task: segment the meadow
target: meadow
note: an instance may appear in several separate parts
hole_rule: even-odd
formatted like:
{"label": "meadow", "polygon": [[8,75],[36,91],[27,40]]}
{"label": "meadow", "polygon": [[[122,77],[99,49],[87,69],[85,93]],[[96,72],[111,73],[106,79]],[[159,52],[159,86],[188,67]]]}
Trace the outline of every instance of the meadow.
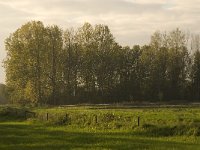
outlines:
{"label": "meadow", "polygon": [[0,149],[11,150],[43,149],[46,150],[57,149],[55,150],[78,149],[137,149],[162,150],[171,149],[175,150],[184,149],[192,149],[196,150],[200,149],[200,111],[199,107],[183,107],[169,108],[165,107],[161,108],[131,108],[119,107],[97,106],[73,106],[44,108],[28,108],[5,106],[0,106]]}

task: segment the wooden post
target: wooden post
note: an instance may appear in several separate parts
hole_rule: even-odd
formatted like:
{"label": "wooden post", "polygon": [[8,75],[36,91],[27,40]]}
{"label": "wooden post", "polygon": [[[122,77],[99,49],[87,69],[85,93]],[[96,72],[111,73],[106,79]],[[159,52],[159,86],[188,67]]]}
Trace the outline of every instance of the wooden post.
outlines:
{"label": "wooden post", "polygon": [[140,125],[140,116],[138,116],[137,121],[139,127]]}
{"label": "wooden post", "polygon": [[49,116],[48,111],[46,115],[46,119],[48,122]]}
{"label": "wooden post", "polygon": [[67,119],[66,117],[67,120],[67,124],[71,124],[72,120],[72,117],[68,114],[66,114]]}
{"label": "wooden post", "polygon": [[68,114],[65,115],[64,123],[67,123],[68,121]]}
{"label": "wooden post", "polygon": [[95,123],[97,123],[97,115],[95,115]]}

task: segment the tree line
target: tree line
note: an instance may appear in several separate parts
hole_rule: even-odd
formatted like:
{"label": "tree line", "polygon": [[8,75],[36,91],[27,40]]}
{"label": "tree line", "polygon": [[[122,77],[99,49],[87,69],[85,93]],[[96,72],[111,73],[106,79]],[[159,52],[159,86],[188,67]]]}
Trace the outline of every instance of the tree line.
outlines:
{"label": "tree line", "polygon": [[93,26],[87,23],[77,29],[71,28],[64,30],[56,25],[46,26],[40,21],[32,21],[23,25],[8,37],[5,41],[5,48],[7,52],[7,56],[4,62],[4,66],[6,71],[6,83],[9,99],[12,103],[29,104],[49,104],[53,105],[64,104],[87,103],[108,103],[128,101],[153,101],[161,101],[180,100],[196,101],[200,100],[200,37],[197,35],[189,36],[183,32],[178,28],[169,32],[156,32],[151,36],[151,40],[149,44],[143,46],[135,45],[131,48],[128,46],[123,47],[116,42],[114,37],[107,26],[100,24]]}

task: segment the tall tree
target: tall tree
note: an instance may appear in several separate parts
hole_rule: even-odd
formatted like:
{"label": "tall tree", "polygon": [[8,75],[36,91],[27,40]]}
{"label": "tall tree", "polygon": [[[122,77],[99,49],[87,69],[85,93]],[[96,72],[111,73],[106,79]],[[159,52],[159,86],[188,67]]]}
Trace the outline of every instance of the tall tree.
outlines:
{"label": "tall tree", "polygon": [[50,103],[56,105],[58,100],[59,100],[58,94],[61,87],[59,87],[60,84],[62,80],[62,65],[64,60],[62,59],[63,51],[63,40],[62,36],[63,32],[62,31],[58,26],[54,25],[55,26],[50,26],[46,28],[46,41],[47,45],[46,58],[45,57],[46,62],[44,62],[44,70],[47,76],[47,86],[50,90]]}
{"label": "tall tree", "polygon": [[191,93],[192,97],[194,100],[198,100],[199,102],[200,98],[200,36],[198,35],[193,35],[192,38],[191,43],[191,47],[193,54],[193,61],[191,69],[191,75],[190,75],[192,83],[191,86]]}
{"label": "tall tree", "polygon": [[78,31],[76,35],[76,39],[78,43],[81,53],[82,57],[81,61],[80,74],[80,81],[82,81],[83,93],[83,98],[86,99],[90,99],[90,101],[94,98],[95,92],[95,85],[96,83],[95,74],[94,74],[96,62],[95,62],[97,58],[96,57],[96,50],[97,50],[94,44],[94,38],[93,33],[94,35],[94,29],[91,24],[87,23],[86,22],[83,26],[78,29]]}
{"label": "tall tree", "polygon": [[185,34],[179,29],[177,29],[169,33],[168,38],[169,59],[169,60],[167,73],[169,82],[169,91],[168,95],[170,95],[170,97],[168,98],[175,99],[183,99],[184,95],[184,91],[185,89],[184,85],[186,85],[186,80],[188,76],[188,65],[190,61],[189,55],[187,47],[187,40]]}
{"label": "tall tree", "polygon": [[77,31],[72,28],[70,29],[69,29],[64,32],[63,41],[64,43],[63,48],[63,57],[62,55],[63,63],[63,81],[65,94],[63,93],[67,98],[72,100],[73,102],[71,103],[76,103],[79,98],[79,92],[80,94],[78,87],[81,83],[79,82],[82,82],[80,73],[83,60],[83,54],[81,44],[79,40],[80,37],[78,31]]}
{"label": "tall tree", "polygon": [[34,103],[42,103],[43,92],[42,91],[42,70],[41,65],[43,60],[44,48],[45,44],[44,41],[44,37],[45,29],[42,22],[33,21],[28,23],[24,25],[9,37],[6,41],[6,49],[8,54],[5,62],[5,66],[7,74],[7,83],[8,87],[12,90],[11,99],[21,102],[28,100],[32,101]]}
{"label": "tall tree", "polygon": [[85,102],[98,103],[119,102],[131,100],[183,100],[193,98],[200,99],[200,71],[199,36],[192,36],[191,50],[195,53],[191,56],[188,49],[187,36],[179,28],[168,33],[155,32],[151,37],[150,44],[142,46],[135,45],[133,48],[120,46],[115,40],[108,26],[100,24],[93,26],[87,23],[77,29],[70,28],[64,31],[56,25],[45,27],[42,22],[37,21],[33,21],[25,24],[6,39],[5,44],[7,52],[7,57],[4,63],[6,71],[6,82],[11,102],[25,104],[52,104],[81,103]]}
{"label": "tall tree", "polygon": [[94,31],[94,42],[96,50],[96,60],[93,61],[96,61],[95,71],[95,75],[96,77],[99,96],[103,98],[108,98],[108,100],[111,93],[111,91],[116,85],[115,86],[116,78],[116,67],[117,69],[116,54],[118,53],[119,47],[115,41],[114,42],[114,38],[109,29],[108,26],[102,25],[96,25]]}
{"label": "tall tree", "polygon": [[167,92],[166,94],[167,82],[167,72],[168,60],[169,54],[167,46],[166,33],[161,33],[158,31],[151,36],[151,40],[150,45],[152,50],[155,55],[155,59],[153,59],[154,67],[153,69],[152,67],[152,82],[151,87],[153,95],[153,98],[156,100],[163,100],[165,96],[166,98]]}

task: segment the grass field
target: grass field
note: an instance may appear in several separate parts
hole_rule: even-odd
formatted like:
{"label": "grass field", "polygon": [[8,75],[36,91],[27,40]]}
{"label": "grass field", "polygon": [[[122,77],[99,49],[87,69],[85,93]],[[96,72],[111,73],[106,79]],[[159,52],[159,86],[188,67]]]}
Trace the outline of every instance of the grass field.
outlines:
{"label": "grass field", "polygon": [[[165,149],[184,150],[190,149],[199,150],[200,148],[200,108],[142,108],[126,109],[118,108],[112,109],[104,107],[90,107],[85,107],[40,108],[28,108],[0,107],[0,149],[11,150],[43,149],[48,150],[53,149],[57,150],[78,149],[139,149],[167,150]],[[140,116],[140,123],[138,127],[138,116]],[[31,111],[25,115],[26,110]],[[33,116],[30,112],[35,112]]]}

